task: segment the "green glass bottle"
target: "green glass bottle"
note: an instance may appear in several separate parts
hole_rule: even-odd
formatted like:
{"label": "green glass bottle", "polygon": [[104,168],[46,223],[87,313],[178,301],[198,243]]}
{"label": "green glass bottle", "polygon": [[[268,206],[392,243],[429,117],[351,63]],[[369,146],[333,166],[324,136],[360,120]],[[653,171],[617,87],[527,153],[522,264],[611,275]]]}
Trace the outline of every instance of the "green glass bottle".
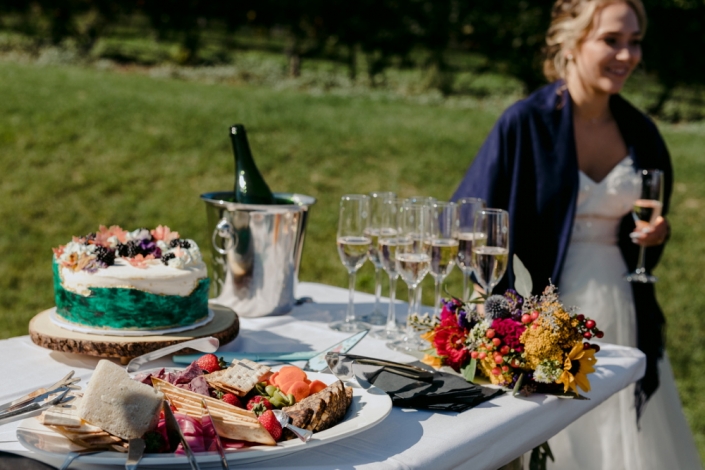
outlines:
{"label": "green glass bottle", "polygon": [[244,126],[241,124],[236,124],[230,127],[230,136],[233,147],[235,162],[235,202],[246,204],[275,204],[276,201],[270,189],[264,180],[255,163],[252,156]]}

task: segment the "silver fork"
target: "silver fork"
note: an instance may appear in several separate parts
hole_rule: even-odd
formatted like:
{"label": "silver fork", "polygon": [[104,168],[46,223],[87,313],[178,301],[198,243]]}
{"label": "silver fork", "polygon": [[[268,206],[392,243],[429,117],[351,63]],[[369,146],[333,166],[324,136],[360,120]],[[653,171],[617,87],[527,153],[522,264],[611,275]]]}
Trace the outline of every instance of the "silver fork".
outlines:
{"label": "silver fork", "polygon": [[273,413],[282,427],[288,429],[295,434],[298,438],[304,442],[308,442],[311,438],[313,434],[313,432],[309,430],[303,429],[290,424],[290,417],[285,411],[281,410],[273,410]]}

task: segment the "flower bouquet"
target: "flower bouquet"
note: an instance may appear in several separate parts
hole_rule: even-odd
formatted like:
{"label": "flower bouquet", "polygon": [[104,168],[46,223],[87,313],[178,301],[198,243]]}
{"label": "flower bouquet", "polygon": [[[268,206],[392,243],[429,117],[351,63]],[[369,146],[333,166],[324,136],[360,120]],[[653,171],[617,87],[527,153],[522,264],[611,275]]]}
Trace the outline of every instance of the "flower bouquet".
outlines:
{"label": "flower bouquet", "polygon": [[603,337],[603,332],[598,329],[595,321],[564,307],[560,301],[555,286],[549,285],[540,296],[531,296],[531,278],[519,260],[515,257],[516,290],[509,290],[502,295],[494,295],[475,301],[465,303],[455,298],[445,301],[439,317],[413,317],[412,323],[416,329],[423,331],[422,338],[432,344],[423,361],[434,367],[449,366],[471,381],[479,374],[489,379],[492,383],[526,393],[538,392],[579,397],[578,387],[587,393],[590,389],[588,374],[594,372],[595,354],[599,349],[599,345],[588,343],[589,339]]}

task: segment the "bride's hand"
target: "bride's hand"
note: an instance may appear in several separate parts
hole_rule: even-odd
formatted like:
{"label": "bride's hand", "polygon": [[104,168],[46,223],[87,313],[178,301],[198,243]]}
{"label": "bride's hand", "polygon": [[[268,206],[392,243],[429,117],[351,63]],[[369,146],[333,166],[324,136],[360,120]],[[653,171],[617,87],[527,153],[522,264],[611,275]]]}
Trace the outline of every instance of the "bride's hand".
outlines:
{"label": "bride's hand", "polygon": [[648,224],[640,221],[637,225],[635,229],[630,235],[634,243],[647,247],[655,246],[663,244],[667,238],[670,230],[669,225],[665,218],[659,216],[653,225]]}

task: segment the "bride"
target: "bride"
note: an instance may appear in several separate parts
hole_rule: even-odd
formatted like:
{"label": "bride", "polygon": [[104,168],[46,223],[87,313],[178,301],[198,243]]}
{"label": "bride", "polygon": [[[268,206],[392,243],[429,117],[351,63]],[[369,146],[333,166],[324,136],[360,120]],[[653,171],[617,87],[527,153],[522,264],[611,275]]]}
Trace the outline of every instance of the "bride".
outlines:
{"label": "bride", "polygon": [[[621,276],[636,267],[639,245],[646,247],[647,269],[654,269],[670,232],[668,222],[661,216],[650,228],[636,230],[630,211],[640,192],[636,168],[662,169],[665,176],[664,216],[667,211],[673,182],[669,153],[655,125],[618,94],[641,58],[641,41],[647,25],[642,0],[558,0],[553,8],[551,25],[548,32],[544,73],[552,83],[509,108],[497,122],[452,199],[471,196],[484,198],[490,207],[506,208],[510,214],[510,245],[530,271],[538,292],[551,280],[558,286],[564,304],[580,306],[580,312],[595,320],[605,334],[603,341],[640,348],[648,358],[644,379],[612,397],[550,440],[557,469],[702,469],[696,447],[681,408],[668,358],[663,353],[664,318],[655,297],[653,284],[626,283]],[[513,284],[511,265],[506,280]]]}

